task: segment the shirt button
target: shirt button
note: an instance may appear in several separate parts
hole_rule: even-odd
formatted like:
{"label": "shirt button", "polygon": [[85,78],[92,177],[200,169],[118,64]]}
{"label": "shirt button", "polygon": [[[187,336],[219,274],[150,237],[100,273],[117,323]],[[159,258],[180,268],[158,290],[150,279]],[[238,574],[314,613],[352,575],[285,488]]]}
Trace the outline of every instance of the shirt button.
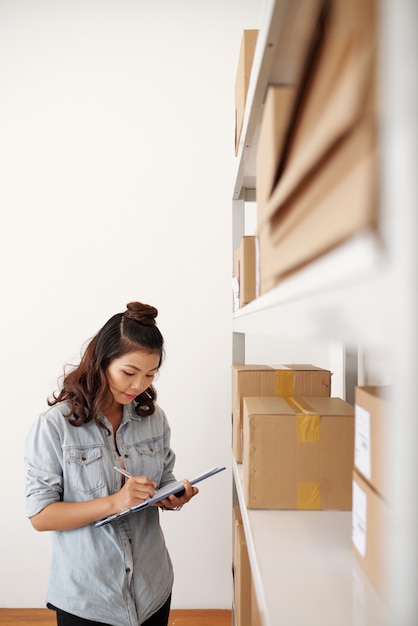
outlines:
{"label": "shirt button", "polygon": [[129,574],[131,570],[130,568],[126,568],[126,574]]}
{"label": "shirt button", "polygon": [[124,456],[125,458],[129,458],[129,454],[127,453],[125,453]]}

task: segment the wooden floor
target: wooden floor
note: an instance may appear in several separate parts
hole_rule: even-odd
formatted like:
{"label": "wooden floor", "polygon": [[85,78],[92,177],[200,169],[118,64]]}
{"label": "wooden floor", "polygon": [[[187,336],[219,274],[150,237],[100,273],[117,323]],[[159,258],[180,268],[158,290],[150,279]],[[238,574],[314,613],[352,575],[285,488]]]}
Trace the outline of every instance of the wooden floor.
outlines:
{"label": "wooden floor", "polygon": [[[198,610],[172,610],[170,614],[169,626],[231,626],[232,622],[231,610],[208,610],[200,609]],[[12,609],[0,608],[0,622],[1,626],[56,626],[55,614],[47,609]]]}

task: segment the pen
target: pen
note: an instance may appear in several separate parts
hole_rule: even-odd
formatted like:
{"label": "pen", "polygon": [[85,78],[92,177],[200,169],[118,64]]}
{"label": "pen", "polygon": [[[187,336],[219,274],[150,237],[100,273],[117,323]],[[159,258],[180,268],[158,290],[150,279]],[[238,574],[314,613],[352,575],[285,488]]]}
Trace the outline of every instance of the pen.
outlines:
{"label": "pen", "polygon": [[122,468],[118,466],[114,466],[114,469],[123,475],[128,478],[131,478],[132,476],[129,472]]}

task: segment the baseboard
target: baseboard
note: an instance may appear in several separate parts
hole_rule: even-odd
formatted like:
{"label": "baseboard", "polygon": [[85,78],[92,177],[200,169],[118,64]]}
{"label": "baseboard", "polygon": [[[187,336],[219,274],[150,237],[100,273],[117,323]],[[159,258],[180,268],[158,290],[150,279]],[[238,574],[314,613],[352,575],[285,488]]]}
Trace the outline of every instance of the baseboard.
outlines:
{"label": "baseboard", "polygon": [[[169,626],[231,626],[232,622],[232,611],[225,609],[172,609],[170,613]],[[47,609],[13,608],[0,608],[0,624],[3,626],[47,626],[56,624],[55,615]]]}

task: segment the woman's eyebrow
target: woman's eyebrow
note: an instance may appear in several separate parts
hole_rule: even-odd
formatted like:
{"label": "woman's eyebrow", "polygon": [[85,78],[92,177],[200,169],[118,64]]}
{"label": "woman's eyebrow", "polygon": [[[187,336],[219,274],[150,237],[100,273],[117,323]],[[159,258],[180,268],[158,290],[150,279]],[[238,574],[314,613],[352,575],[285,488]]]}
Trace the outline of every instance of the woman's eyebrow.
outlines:
{"label": "woman's eyebrow", "polygon": [[[143,371],[135,365],[133,365],[128,363],[124,365],[126,366],[124,367],[129,367],[133,369],[134,369],[139,372]],[[150,371],[149,369],[148,372],[154,372],[158,370],[158,366],[154,368],[153,367]]]}

